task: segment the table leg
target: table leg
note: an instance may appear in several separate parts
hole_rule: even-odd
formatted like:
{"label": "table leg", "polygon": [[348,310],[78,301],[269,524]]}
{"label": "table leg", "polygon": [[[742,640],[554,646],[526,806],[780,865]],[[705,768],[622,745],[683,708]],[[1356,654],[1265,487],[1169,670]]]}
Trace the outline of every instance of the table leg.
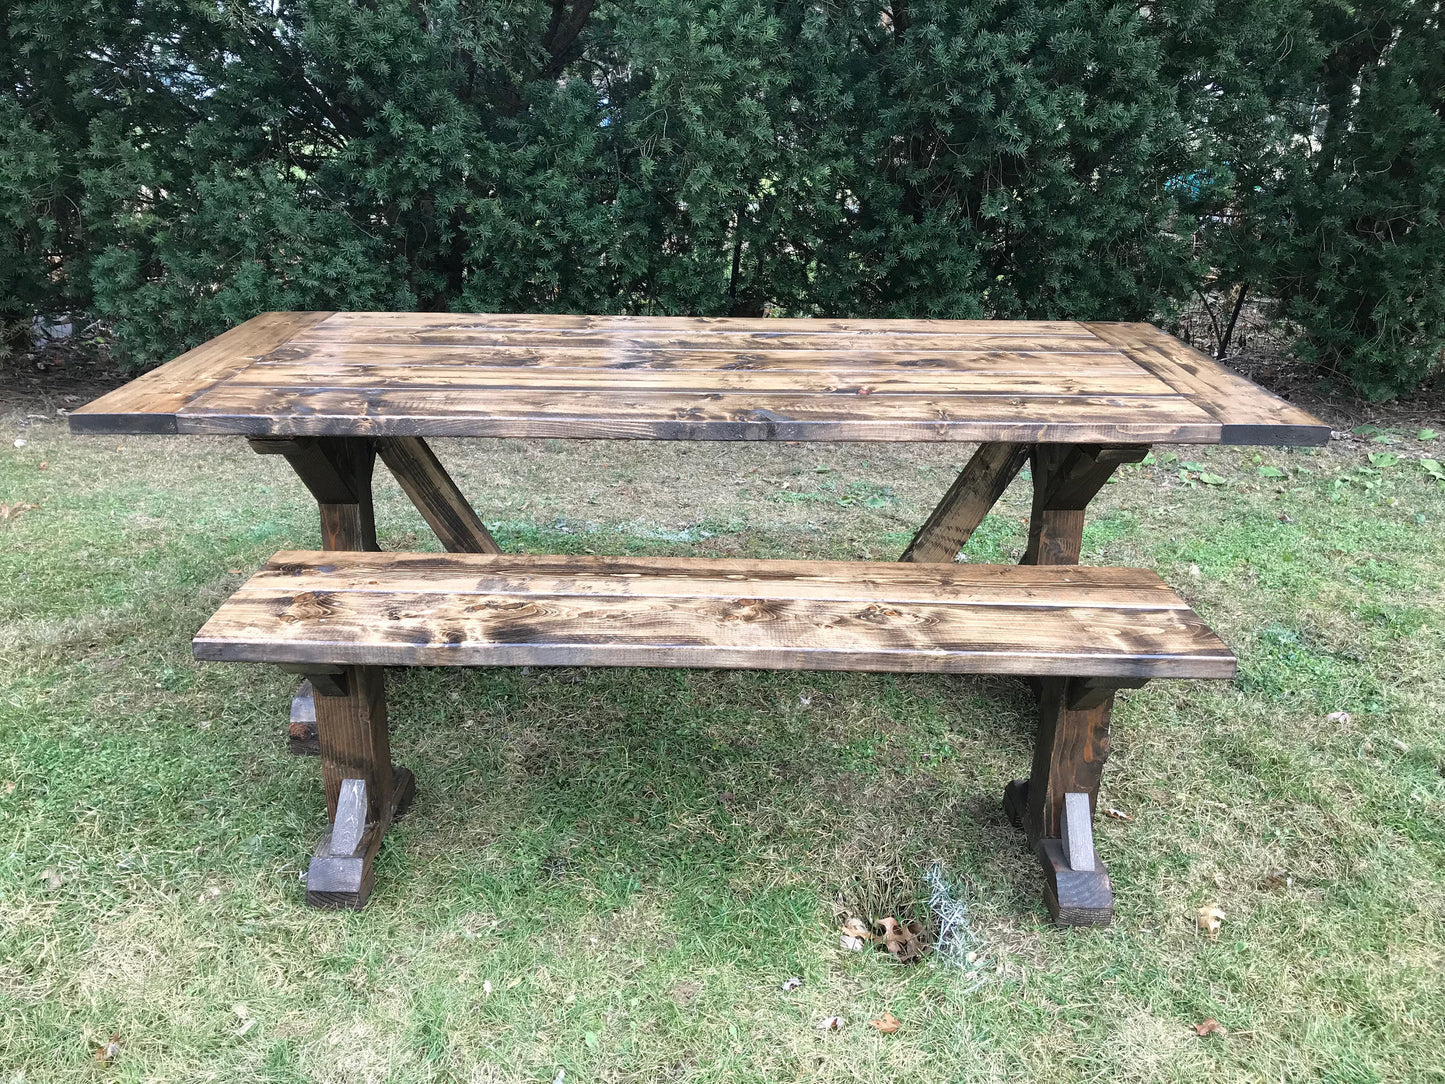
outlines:
{"label": "table leg", "polygon": [[[322,549],[378,551],[373,505],[372,477],[376,452],[371,440],[352,437],[251,437],[250,444],[258,454],[282,454],[317,501],[322,533]],[[319,751],[314,693],[310,684],[303,679],[293,697],[288,733],[288,747],[294,755],[317,755]]]}
{"label": "table leg", "polygon": [[1031,461],[1034,495],[1028,544],[1020,563],[1045,565],[1078,564],[1086,507],[1121,464],[1141,461],[1149,450],[1147,445],[1080,445],[1038,444],[1031,449]]}

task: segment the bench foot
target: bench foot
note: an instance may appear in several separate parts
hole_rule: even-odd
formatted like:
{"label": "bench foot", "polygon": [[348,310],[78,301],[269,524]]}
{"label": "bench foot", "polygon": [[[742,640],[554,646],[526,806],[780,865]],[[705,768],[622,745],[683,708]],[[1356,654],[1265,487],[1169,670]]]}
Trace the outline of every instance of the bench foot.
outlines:
{"label": "bench foot", "polygon": [[308,869],[306,896],[306,905],[325,910],[359,910],[365,905],[374,885],[374,860],[388,828],[409,809],[415,796],[415,778],[407,768],[393,767],[390,798],[377,819],[369,822],[366,818],[369,804],[365,781],[361,779],[347,779],[342,782],[335,820],[318,843]]}
{"label": "bench foot", "polygon": [[1044,901],[1054,922],[1063,926],[1107,926],[1112,919],[1113,899],[1110,878],[1093,847],[1092,824],[1100,777],[1109,752],[1109,725],[1115,690],[1143,683],[1132,679],[1070,679],[1050,677],[1040,681],[1040,719],[1031,776],[1007,783],[1003,797],[1003,809],[1011,824],[1024,830],[1044,876]]}
{"label": "bench foot", "polygon": [[1054,923],[1061,926],[1101,927],[1111,925],[1113,910],[1113,894],[1107,870],[1097,859],[1093,862],[1094,868],[1085,870],[1072,868],[1065,857],[1062,839],[1048,838],[1040,841],[1035,849],[1044,877],[1044,902]]}

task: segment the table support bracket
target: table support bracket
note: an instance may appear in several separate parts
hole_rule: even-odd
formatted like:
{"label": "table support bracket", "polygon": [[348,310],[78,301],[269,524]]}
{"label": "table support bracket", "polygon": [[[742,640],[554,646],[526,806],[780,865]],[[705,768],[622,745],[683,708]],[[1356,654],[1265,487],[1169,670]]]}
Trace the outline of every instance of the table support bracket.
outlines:
{"label": "table support bracket", "polygon": [[1028,544],[1020,563],[1043,565],[1077,564],[1079,560],[1086,507],[1120,465],[1140,461],[1148,454],[1149,445],[1090,445],[1038,444],[1033,446],[1030,456],[1034,493]]}

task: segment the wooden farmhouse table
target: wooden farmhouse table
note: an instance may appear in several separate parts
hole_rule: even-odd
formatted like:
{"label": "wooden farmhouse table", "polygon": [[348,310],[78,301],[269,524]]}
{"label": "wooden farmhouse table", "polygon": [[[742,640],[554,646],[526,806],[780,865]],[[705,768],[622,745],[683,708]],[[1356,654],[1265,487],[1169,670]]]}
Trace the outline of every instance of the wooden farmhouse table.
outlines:
{"label": "wooden farmhouse table", "polygon": [[[379,456],[449,552],[497,556],[501,549],[426,442],[429,437],[625,438],[646,440],[970,442],[979,447],[898,560],[926,567],[861,563],[646,561],[476,556],[280,554],[197,635],[197,657],[273,662],[310,678],[312,717],[322,710],[321,763],[332,826],[313,859],[307,898],[320,906],[362,906],[371,887],[372,857],[413,783],[389,758],[382,667],[472,659],[471,665],[501,665],[521,643],[598,666],[630,642],[646,665],[706,665],[1014,673],[1037,678],[1042,713],[1031,778],[1010,784],[1004,804],[1040,855],[1050,910],[1060,922],[1107,922],[1113,895],[1089,833],[1114,691],[1156,676],[1229,677],[1233,655],[1151,571],[953,565],[967,539],[1025,464],[1031,464],[1033,506],[1023,566],[1078,566],[1086,507],[1120,464],[1142,460],[1152,443],[1324,445],[1329,427],[1150,325],[1135,323],[683,318],[314,312],[262,314],[69,415],[77,434],[237,434],[258,452],[283,455],[318,502],[326,551],[377,551],[371,476]],[[485,614],[576,613],[545,631],[523,619]],[[622,609],[579,608],[567,599],[606,596]]]}
{"label": "wooden farmhouse table", "polygon": [[424,441],[429,436],[761,441],[923,441],[979,443],[977,452],[899,559],[922,562],[951,561],[1024,463],[1032,461],[1034,505],[1026,563],[1067,564],[1078,561],[1084,510],[1118,464],[1142,459],[1151,443],[1323,445],[1330,427],[1148,324],[1028,321],[750,319],[478,314],[307,312],[261,314],[69,415],[78,434],[240,434],[259,452],[284,454],[319,502],[326,549],[376,549],[369,476],[378,453],[450,551],[498,552],[495,542]]}

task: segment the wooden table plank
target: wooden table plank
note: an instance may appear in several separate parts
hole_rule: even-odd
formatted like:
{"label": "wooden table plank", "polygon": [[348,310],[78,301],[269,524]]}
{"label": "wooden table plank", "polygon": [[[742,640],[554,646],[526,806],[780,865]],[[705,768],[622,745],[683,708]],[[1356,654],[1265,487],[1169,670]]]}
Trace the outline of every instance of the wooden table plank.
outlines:
{"label": "wooden table plank", "polygon": [[[827,587],[836,597],[761,597],[750,579],[717,596],[678,593],[677,576],[653,586],[645,574],[631,578],[626,594],[593,594],[586,563],[576,564],[571,587],[560,574],[529,585],[515,575],[520,559],[485,555],[429,555],[431,573],[392,577],[378,554],[371,572],[360,574],[325,552],[280,554],[273,574],[263,573],[225,603],[194,639],[195,655],[202,660],[408,665],[553,665],[722,667],[1094,676],[1227,677],[1234,672],[1234,657],[1210,630],[1165,588],[1156,607],[1110,605],[1103,591],[1094,599],[1082,578],[1055,586],[1040,582],[1036,570],[1010,566],[991,573],[991,604],[929,598],[926,585],[944,580],[947,569],[915,565],[892,565],[894,592],[915,598],[878,600],[873,589],[849,590],[848,563],[833,563]],[[687,583],[718,584],[728,580],[728,564],[708,559],[670,559],[667,572],[690,561],[697,573]],[[451,562],[460,572],[444,585],[437,583],[437,562]],[[1141,595],[1160,592],[1156,576],[1144,574],[1135,581]],[[1025,585],[1015,606],[1009,596],[1013,576]],[[453,590],[469,574],[478,576],[473,591]],[[514,571],[492,578],[486,570],[494,562]],[[923,578],[910,589],[904,577],[908,570]],[[484,590],[493,581],[508,588],[501,594]]]}
{"label": "wooden table plank", "polygon": [[255,436],[462,436],[741,440],[988,441],[1119,444],[1266,440],[1317,443],[1327,427],[1146,325],[1029,321],[758,319],[423,313],[265,314],[71,415],[73,429],[94,432],[242,433]]}
{"label": "wooden table plank", "polygon": [[72,432],[177,433],[176,413],[193,395],[246,368],[256,359],[333,314],[328,312],[265,313],[257,316],[70,414]]}
{"label": "wooden table plank", "polygon": [[1239,374],[1227,370],[1211,358],[1146,323],[1107,324],[1097,323],[1086,325],[1107,341],[1119,346],[1128,357],[1181,392],[1222,423],[1221,443],[1235,445],[1287,445],[1322,446],[1330,440],[1330,427],[1307,412],[1270,393]]}
{"label": "wooden table plank", "polygon": [[565,395],[546,390],[500,391],[480,389],[276,389],[221,385],[196,397],[177,417],[181,433],[255,433],[261,428],[274,435],[441,435],[506,437],[637,438],[688,440],[980,441],[984,440],[1149,443],[1166,441],[1216,443],[1221,425],[1182,396],[1049,396],[796,394],[792,395],[605,392]]}

